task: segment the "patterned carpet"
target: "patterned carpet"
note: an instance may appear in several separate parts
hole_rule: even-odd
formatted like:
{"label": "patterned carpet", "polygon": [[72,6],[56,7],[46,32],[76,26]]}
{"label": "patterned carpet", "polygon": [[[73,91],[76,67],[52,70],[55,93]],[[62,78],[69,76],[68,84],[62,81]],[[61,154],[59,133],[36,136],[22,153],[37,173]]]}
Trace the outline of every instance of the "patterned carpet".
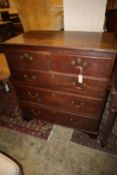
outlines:
{"label": "patterned carpet", "polygon": [[19,108],[17,104],[17,100],[16,97],[15,92],[11,92],[13,93],[5,94],[0,94],[0,100],[1,98],[0,105],[0,126],[8,128],[14,130],[30,135],[34,136],[47,140],[49,136],[52,129],[53,125],[44,121],[40,120],[36,120],[26,121],[22,120],[21,110],[20,112]]}

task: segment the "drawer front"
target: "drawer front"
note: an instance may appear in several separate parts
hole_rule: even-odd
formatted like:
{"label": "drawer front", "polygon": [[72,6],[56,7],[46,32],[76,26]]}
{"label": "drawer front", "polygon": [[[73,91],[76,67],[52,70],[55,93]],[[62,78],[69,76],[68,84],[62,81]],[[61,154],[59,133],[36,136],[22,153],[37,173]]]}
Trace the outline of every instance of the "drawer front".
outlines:
{"label": "drawer front", "polygon": [[80,95],[88,95],[88,96],[101,98],[105,97],[107,90],[108,81],[106,80],[103,81],[99,79],[87,78],[84,77],[83,83],[82,84],[78,83],[78,77],[76,76],[64,74],[50,73],[42,72],[30,71],[11,69],[12,76],[13,80],[23,84],[23,85],[39,87],[45,88],[49,88],[54,90],[58,90],[66,92],[76,93],[80,93]]}
{"label": "drawer front", "polygon": [[68,73],[79,74],[81,70],[83,74],[84,75],[99,77],[109,77],[112,70],[113,63],[112,58],[96,57],[83,56],[77,55],[54,54],[52,55],[53,59],[53,68],[51,68],[55,71]]}
{"label": "drawer front", "polygon": [[92,98],[88,98],[74,95],[73,94],[63,93],[56,91],[49,90],[45,89],[38,89],[29,87],[21,86],[16,86],[16,89],[20,99],[32,102],[39,104],[50,106],[60,110],[65,111],[76,113],[80,113],[80,114],[92,116],[96,118],[100,118],[98,117],[101,116],[104,104],[102,100]]}
{"label": "drawer front", "polygon": [[9,66],[14,68],[14,67],[18,68],[22,68],[38,70],[50,70],[51,68],[51,64],[52,66],[50,54],[49,52],[37,52],[21,51],[8,51],[6,54],[6,55],[8,62]]}
{"label": "drawer front", "polygon": [[49,108],[34,104],[30,103],[22,102],[20,102],[23,112],[25,118],[35,118],[45,120],[66,126],[74,128],[76,128],[89,131],[97,131],[99,124],[99,120],[93,118],[80,116],[81,115],[76,115],[72,113],[66,113],[56,110],[53,108]]}

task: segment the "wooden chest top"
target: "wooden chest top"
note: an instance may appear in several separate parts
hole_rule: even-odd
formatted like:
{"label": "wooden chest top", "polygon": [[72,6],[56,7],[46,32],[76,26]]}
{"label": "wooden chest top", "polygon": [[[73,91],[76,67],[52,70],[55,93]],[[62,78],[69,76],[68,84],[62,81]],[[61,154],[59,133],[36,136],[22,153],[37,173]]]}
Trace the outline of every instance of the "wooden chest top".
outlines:
{"label": "wooden chest top", "polygon": [[104,32],[82,32],[60,31],[61,32],[55,31],[30,31],[15,37],[5,42],[4,45],[19,45],[42,46],[51,47],[76,49],[89,50],[100,51],[113,52],[117,52],[117,43],[115,37],[116,36],[112,33]]}

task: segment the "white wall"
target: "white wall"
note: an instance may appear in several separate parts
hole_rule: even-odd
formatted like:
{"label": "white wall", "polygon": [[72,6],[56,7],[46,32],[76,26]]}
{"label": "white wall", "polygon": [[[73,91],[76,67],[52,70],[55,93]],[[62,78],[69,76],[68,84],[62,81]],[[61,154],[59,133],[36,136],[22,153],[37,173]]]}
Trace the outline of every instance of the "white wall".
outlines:
{"label": "white wall", "polygon": [[104,23],[105,13],[107,0],[64,0],[64,29],[67,31],[103,31],[103,27]]}

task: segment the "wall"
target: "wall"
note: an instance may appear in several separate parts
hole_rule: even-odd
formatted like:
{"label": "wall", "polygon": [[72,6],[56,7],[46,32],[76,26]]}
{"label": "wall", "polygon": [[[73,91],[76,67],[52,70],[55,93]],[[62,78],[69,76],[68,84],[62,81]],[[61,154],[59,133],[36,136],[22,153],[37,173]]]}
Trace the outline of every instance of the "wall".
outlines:
{"label": "wall", "polygon": [[105,16],[105,12],[107,0],[64,0],[64,26],[65,30],[80,31],[103,31],[103,28]]}
{"label": "wall", "polygon": [[10,13],[17,13],[17,9],[15,3],[16,0],[9,0],[10,5],[9,12]]}
{"label": "wall", "polygon": [[60,8],[54,8],[55,4],[56,6],[57,4],[62,6],[62,0],[55,1],[58,2],[59,3],[54,3],[56,2],[52,0],[17,0],[15,1],[18,11],[19,15],[23,25],[25,31],[32,30],[61,30],[62,27],[63,29],[63,14],[62,16],[63,11],[62,7]]}
{"label": "wall", "polygon": [[63,0],[50,0],[51,4],[56,5],[63,5]]}
{"label": "wall", "polygon": [[1,53],[0,54],[0,79],[6,77],[8,77],[10,74],[9,70],[6,59],[5,60],[5,55]]}

